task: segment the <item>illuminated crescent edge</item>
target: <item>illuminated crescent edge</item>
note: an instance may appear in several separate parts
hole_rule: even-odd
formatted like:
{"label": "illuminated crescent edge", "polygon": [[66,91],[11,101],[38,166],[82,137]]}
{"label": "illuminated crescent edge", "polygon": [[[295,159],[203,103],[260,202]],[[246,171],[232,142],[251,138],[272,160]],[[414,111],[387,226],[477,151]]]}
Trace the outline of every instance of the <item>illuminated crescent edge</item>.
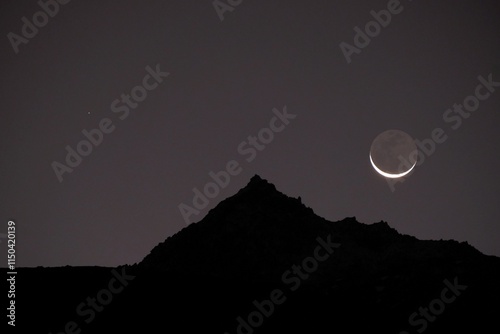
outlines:
{"label": "illuminated crescent edge", "polygon": [[387,173],[378,168],[373,161],[370,152],[369,157],[370,155],[370,161],[374,169],[380,174],[385,177],[390,178],[398,178],[403,177],[410,173],[416,165],[416,161],[414,164],[408,171],[401,173],[397,174],[393,174]]}

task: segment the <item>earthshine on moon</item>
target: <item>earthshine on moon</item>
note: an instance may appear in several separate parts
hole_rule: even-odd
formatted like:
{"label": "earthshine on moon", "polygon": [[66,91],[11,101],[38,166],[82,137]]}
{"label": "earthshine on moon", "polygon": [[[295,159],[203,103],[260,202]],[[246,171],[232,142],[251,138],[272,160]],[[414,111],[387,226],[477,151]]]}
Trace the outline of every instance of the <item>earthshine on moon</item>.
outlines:
{"label": "earthshine on moon", "polygon": [[369,153],[371,163],[376,172],[385,177],[390,178],[398,178],[406,176],[412,171],[416,164],[417,148],[411,136],[400,130],[387,130],[376,137],[371,145],[370,154]]}

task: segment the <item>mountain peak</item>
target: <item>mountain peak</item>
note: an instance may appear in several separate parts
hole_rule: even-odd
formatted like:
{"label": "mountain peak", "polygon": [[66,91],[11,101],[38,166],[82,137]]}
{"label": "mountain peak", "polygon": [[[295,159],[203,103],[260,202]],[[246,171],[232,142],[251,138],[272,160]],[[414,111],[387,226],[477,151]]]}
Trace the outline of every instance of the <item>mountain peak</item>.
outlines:
{"label": "mountain peak", "polygon": [[245,190],[245,189],[252,190],[260,190],[273,191],[277,191],[275,186],[271,183],[270,183],[265,179],[261,178],[258,174],[255,174],[250,180],[248,184],[242,189]]}
{"label": "mountain peak", "polygon": [[[275,185],[255,174],[247,184],[234,195],[223,200],[200,221],[187,227],[158,245],[151,252],[141,263],[142,267],[183,271],[192,271],[219,277],[242,276],[255,276],[264,277],[271,272],[279,272],[285,269],[283,264],[278,266],[272,265],[278,260],[288,264],[303,251],[303,246],[297,247],[305,242],[313,242],[326,228],[322,219],[314,214],[313,210],[301,203],[300,199],[290,197],[276,189]],[[209,267],[206,258],[218,259],[218,265]],[[249,267],[260,268],[251,274],[247,272]]]}
{"label": "mountain peak", "polygon": [[261,175],[256,174],[251,178],[249,183],[256,183],[261,182],[263,181],[267,183],[267,180],[262,179],[260,176]]}
{"label": "mountain peak", "polygon": [[[257,208],[259,212],[275,216],[279,213],[285,215],[292,212],[300,216],[304,214],[308,216],[314,214],[312,209],[305,206],[302,202],[301,197],[297,198],[291,197],[281,192],[271,183],[257,175],[253,176],[245,187],[239,190],[237,194],[229,198],[229,201],[233,207],[239,210],[246,208],[247,213],[254,213]],[[229,203],[224,203],[221,207],[227,208]]]}

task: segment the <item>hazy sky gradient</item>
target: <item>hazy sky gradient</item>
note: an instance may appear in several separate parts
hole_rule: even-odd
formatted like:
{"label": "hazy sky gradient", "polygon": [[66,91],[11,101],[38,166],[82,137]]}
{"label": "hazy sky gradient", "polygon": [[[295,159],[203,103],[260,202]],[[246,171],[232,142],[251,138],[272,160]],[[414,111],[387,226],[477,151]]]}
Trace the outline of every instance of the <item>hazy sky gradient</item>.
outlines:
{"label": "hazy sky gradient", "polygon": [[[222,170],[230,160],[238,160],[243,170],[193,221],[201,220],[213,206],[245,185],[253,174],[259,174],[290,196],[299,197],[318,214],[332,221],[355,215],[363,224],[384,220],[400,232],[424,239],[452,239],[468,242],[484,253],[500,256],[500,188],[499,123],[500,89],[480,104],[480,108],[455,131],[443,121],[443,112],[473,93],[479,77],[491,74],[500,82],[499,1],[401,1],[404,10],[348,64],[339,46],[341,42],[353,43],[355,25],[362,27],[373,18],[369,11],[386,9],[388,1],[283,1],[245,0],[221,22],[211,1],[73,1],[60,7],[59,12],[15,55],[6,34],[10,32],[20,34],[23,15],[29,18],[40,9],[36,1],[9,1],[0,4],[0,30],[4,36],[0,52],[2,117],[0,137],[0,217],[3,234],[9,219],[17,221],[17,266],[114,265],[138,262],[158,243],[186,226],[178,207],[181,202],[191,204],[194,187],[202,188],[210,179],[209,172]],[[401,129],[417,139],[428,138],[438,126],[450,137],[392,193],[386,181],[372,169],[368,155],[373,138],[387,129]],[[50,165],[54,161],[64,162],[66,145],[74,146],[84,138],[81,131],[96,128],[102,118],[111,118],[116,129],[60,183]],[[147,66],[156,67],[171,74],[123,121],[109,108],[113,101],[143,82]],[[274,107],[281,111],[286,104],[288,112],[297,115],[251,163],[238,153],[238,145],[270,124]],[[3,254],[7,254],[4,242],[0,244]]]}

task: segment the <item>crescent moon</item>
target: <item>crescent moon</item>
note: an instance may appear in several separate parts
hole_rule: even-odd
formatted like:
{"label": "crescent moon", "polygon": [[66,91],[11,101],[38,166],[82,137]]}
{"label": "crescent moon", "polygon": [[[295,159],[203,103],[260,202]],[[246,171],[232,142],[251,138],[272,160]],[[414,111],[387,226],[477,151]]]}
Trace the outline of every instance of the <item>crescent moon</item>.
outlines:
{"label": "crescent moon", "polygon": [[401,173],[397,174],[393,174],[387,173],[378,168],[373,161],[373,160],[370,152],[370,161],[374,169],[380,174],[385,177],[390,178],[398,178],[403,177],[410,173],[414,168],[416,165],[416,161],[413,165],[408,171]]}

